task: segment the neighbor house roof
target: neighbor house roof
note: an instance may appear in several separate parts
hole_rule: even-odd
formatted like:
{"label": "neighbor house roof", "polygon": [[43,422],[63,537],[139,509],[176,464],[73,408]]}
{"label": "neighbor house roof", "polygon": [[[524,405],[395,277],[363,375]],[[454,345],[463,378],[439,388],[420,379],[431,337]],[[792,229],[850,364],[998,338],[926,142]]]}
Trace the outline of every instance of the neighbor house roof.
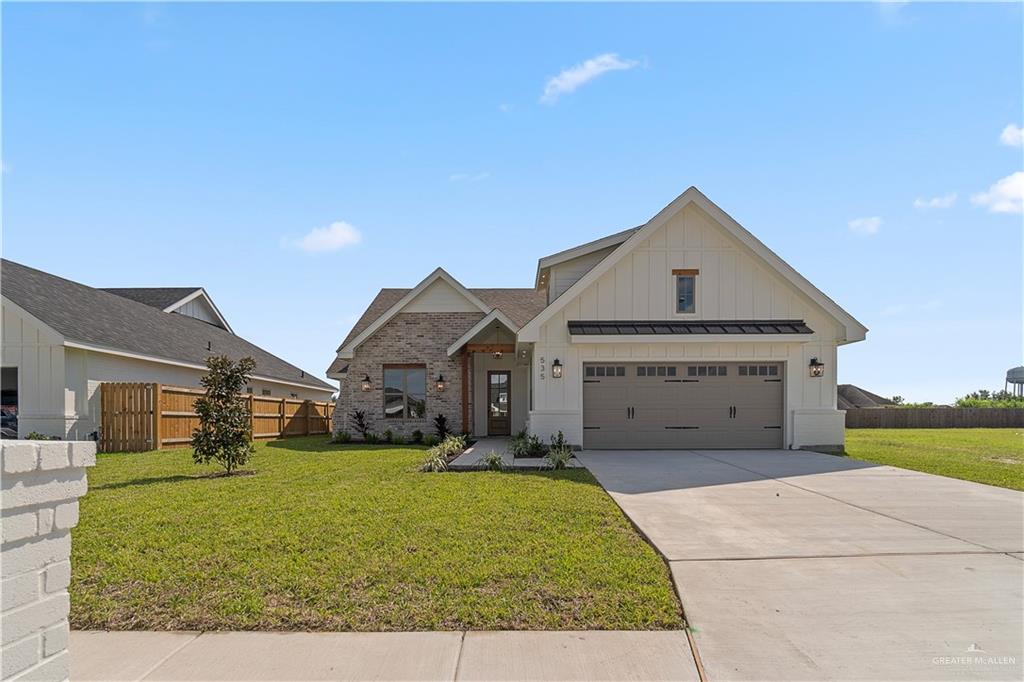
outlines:
{"label": "neighbor house roof", "polygon": [[837,389],[837,405],[838,409],[851,409],[893,406],[893,401],[850,384],[839,385]]}
{"label": "neighbor house roof", "polygon": [[109,352],[121,352],[153,359],[202,366],[210,355],[226,355],[234,359],[250,356],[256,361],[255,376],[323,390],[334,390],[331,385],[224,329],[184,315],[168,313],[149,304],[65,279],[4,259],[2,263],[0,291],[4,297],[63,336],[67,345]]}
{"label": "neighbor house roof", "polygon": [[[521,327],[546,306],[546,298],[544,293],[531,288],[472,288],[468,290],[490,307],[499,309],[511,320]],[[403,298],[411,292],[412,288],[385,288],[380,291],[343,341],[341,347],[345,346]]]}
{"label": "neighbor house roof", "polygon": [[158,288],[142,287],[134,288],[102,288],[101,290],[111,293],[163,310],[202,288],[200,287],[164,287]]}

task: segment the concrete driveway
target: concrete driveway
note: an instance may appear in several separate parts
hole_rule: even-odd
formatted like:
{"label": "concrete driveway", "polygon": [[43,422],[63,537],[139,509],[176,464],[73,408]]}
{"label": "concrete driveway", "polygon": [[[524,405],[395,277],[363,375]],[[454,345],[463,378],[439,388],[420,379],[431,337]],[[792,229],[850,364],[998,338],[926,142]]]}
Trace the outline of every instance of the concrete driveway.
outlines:
{"label": "concrete driveway", "polygon": [[857,680],[934,679],[1023,679],[1024,660],[1024,493],[839,457],[796,451],[584,451],[579,458],[668,561],[708,680],[828,679]]}

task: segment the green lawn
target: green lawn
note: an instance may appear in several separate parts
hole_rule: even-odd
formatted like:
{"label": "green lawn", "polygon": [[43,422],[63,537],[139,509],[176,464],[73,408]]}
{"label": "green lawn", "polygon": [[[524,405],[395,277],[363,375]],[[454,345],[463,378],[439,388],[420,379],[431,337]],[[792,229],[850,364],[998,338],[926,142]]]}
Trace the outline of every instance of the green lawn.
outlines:
{"label": "green lawn", "polygon": [[215,469],[193,465],[189,450],[101,455],[89,475],[89,492],[81,501],[81,521],[73,533],[72,627],[87,629],[258,629],[357,630],[490,629],[662,629],[682,627],[680,611],[665,564],[637,533],[586,470],[537,473],[418,473],[424,450],[409,448],[328,445],[321,436],[259,444],[250,466],[257,475],[226,478],[197,478]]}
{"label": "green lawn", "polygon": [[1024,491],[1024,429],[1016,428],[992,429],[970,429],[847,429],[846,434],[846,452],[850,456],[858,459]]}

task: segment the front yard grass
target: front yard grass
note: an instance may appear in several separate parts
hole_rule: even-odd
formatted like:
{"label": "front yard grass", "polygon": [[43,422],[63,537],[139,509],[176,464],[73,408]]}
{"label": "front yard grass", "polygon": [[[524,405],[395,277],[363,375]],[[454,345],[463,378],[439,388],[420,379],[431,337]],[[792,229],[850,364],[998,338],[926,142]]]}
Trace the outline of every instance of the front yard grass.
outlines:
{"label": "front yard grass", "polygon": [[89,475],[89,492],[81,501],[80,525],[73,531],[71,627],[82,629],[385,630],[474,629],[666,629],[682,627],[679,607],[664,563],[639,536],[587,470],[535,473],[420,473],[415,470],[425,454],[421,448],[328,445],[322,436],[261,443],[248,467],[256,476],[200,478],[216,469],[193,465],[190,450],[101,455]]}
{"label": "front yard grass", "polygon": [[971,429],[847,429],[846,434],[846,453],[857,459],[978,482],[1018,490],[1024,490],[1024,429],[1016,428],[990,429],[975,428]]}

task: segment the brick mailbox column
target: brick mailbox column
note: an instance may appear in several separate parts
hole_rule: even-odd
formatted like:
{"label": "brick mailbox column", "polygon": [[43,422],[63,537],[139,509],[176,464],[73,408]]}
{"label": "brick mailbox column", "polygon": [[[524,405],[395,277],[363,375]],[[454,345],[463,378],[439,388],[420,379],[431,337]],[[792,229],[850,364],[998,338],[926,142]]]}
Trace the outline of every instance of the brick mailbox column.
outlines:
{"label": "brick mailbox column", "polygon": [[43,441],[0,441],[0,511],[2,515],[2,546],[0,550],[0,593],[2,600],[0,619],[2,642],[2,676],[3,680],[20,679],[66,680],[69,676],[69,600],[71,529],[78,523],[80,498],[87,490],[86,468],[96,463],[96,446],[91,442]]}

